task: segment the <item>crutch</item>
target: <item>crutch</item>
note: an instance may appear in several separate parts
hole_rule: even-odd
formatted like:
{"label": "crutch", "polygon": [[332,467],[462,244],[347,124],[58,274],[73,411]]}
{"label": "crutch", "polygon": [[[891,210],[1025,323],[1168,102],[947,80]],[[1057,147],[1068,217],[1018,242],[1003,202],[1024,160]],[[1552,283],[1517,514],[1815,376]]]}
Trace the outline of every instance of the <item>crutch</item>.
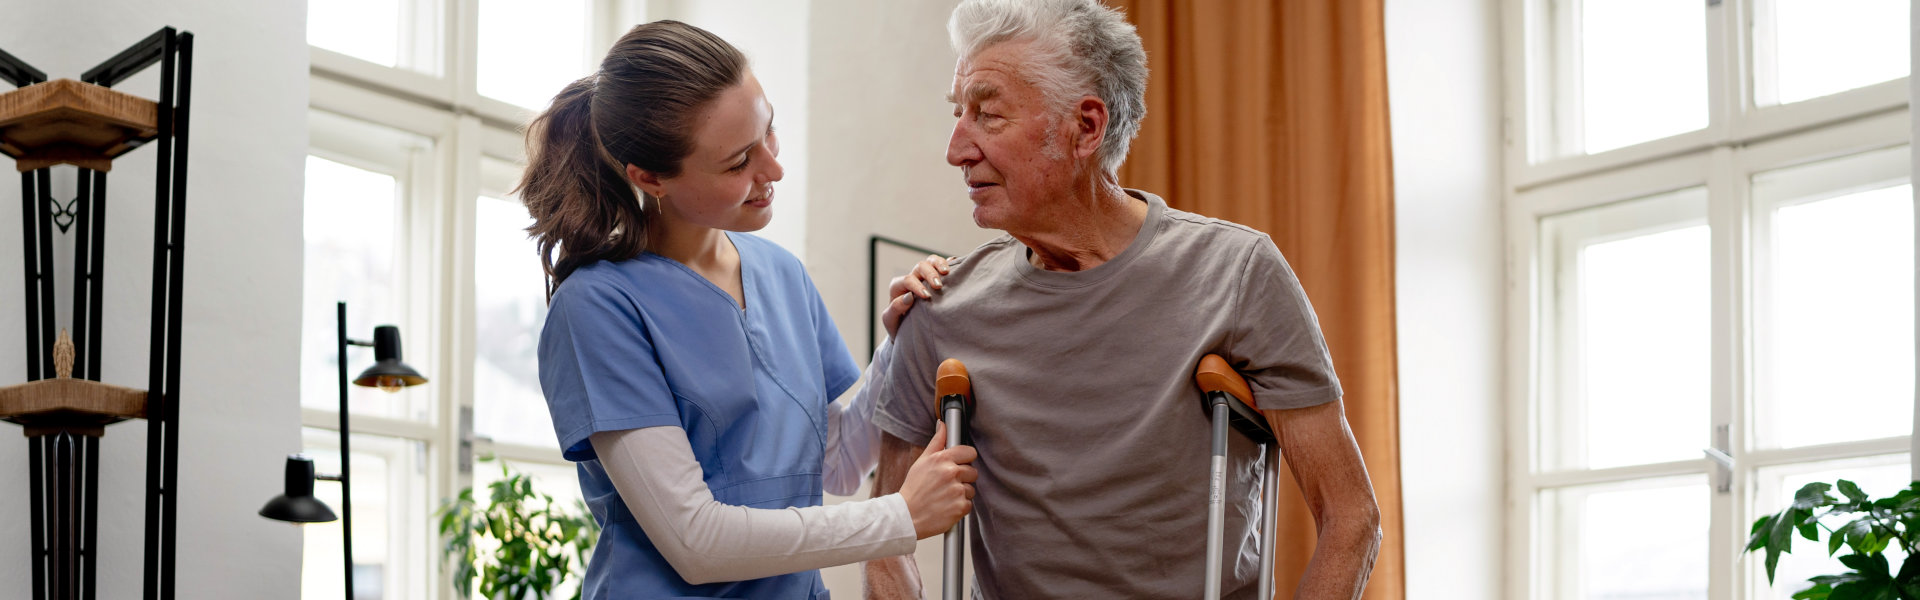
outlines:
{"label": "crutch", "polygon": [[[969,375],[961,361],[949,358],[940,364],[936,376],[936,400],[939,411],[946,424],[946,444],[949,448],[962,445],[973,401]],[[948,600],[961,600],[965,565],[964,545],[967,536],[966,529],[970,515],[957,523],[944,535],[943,582],[943,599]]]}
{"label": "crutch", "polygon": [[1253,396],[1244,379],[1220,355],[1208,354],[1199,362],[1194,378],[1203,392],[1202,408],[1209,416],[1211,424],[1211,470],[1209,483],[1206,576],[1203,599],[1214,600],[1220,598],[1223,543],[1227,434],[1229,425],[1262,447],[1266,462],[1262,498],[1261,566],[1258,597],[1264,600],[1272,599],[1274,591],[1274,562],[1280,449],[1275,434],[1262,414],[1253,405]]}

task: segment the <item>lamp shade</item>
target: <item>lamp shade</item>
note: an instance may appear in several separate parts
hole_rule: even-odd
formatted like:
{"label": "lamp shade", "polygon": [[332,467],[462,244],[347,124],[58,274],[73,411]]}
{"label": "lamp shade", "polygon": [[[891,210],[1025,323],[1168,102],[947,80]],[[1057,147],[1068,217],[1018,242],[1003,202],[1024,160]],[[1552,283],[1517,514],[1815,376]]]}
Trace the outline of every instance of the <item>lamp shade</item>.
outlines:
{"label": "lamp shade", "polygon": [[402,361],[401,340],[397,327],[389,325],[375,327],[374,343],[376,363],[361,373],[352,383],[368,387],[376,387],[389,391],[397,391],[398,388],[424,384],[428,380]]}
{"label": "lamp shade", "polygon": [[286,467],[285,493],[270,500],[259,512],[261,516],[276,520],[297,523],[329,522],[337,519],[335,513],[324,503],[313,497],[315,470],[313,462],[304,456],[295,454],[288,457]]}

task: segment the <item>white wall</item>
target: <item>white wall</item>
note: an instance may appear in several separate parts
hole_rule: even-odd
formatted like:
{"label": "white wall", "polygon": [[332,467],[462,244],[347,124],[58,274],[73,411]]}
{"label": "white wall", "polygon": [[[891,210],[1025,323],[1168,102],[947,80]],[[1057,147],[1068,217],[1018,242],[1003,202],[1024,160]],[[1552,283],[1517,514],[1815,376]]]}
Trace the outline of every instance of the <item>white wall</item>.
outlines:
{"label": "white wall", "polygon": [[[867,349],[867,236],[879,234],[954,254],[964,253],[999,233],[975,228],[959,170],[946,164],[943,156],[953,120],[944,96],[951,84],[955,56],[948,47],[944,24],[957,0],[876,1],[872,0],[813,0],[810,27],[811,170],[806,263],[848,347],[858,355]],[[936,597],[941,556],[939,537],[922,541],[917,555],[924,582]],[[836,597],[858,598],[861,590],[857,565],[826,569],[823,574]]]}
{"label": "white wall", "polygon": [[[256,516],[261,504],[281,491],[284,456],[300,450],[297,373],[300,311],[302,161],[306,146],[307,59],[303,2],[267,2],[90,0],[83,2],[14,2],[0,21],[0,47],[57,78],[71,78],[167,24],[195,33],[182,341],[177,593],[182,598],[296,598],[300,587],[300,529]],[[119,160],[109,178],[103,359],[105,382],[146,389],[154,150],[145,147]],[[146,424],[133,422],[110,426],[101,442],[99,598],[139,598],[141,589]],[[0,307],[0,386],[20,383],[25,377],[19,194],[11,160],[0,159]],[[0,425],[0,478],[10,482],[0,496],[0,582],[0,598],[26,598],[29,587],[25,440],[14,425]],[[118,86],[122,91],[155,98],[158,67]],[[71,262],[57,266],[60,286],[70,286]],[[55,189],[71,196],[71,169],[60,169],[68,181]],[[69,303],[60,301],[61,324],[70,322]]]}
{"label": "white wall", "polygon": [[[1917,388],[1916,401],[1916,409],[1914,413],[1914,429],[1911,435],[1911,447],[1909,457],[1909,461],[1912,466],[1912,479],[1920,482],[1920,460],[1915,459],[1920,456],[1920,388]],[[1912,27],[1910,37],[1912,64],[1920,64],[1920,12],[1911,11]],[[1910,77],[1910,99],[1920,98],[1920,77]],[[1909,174],[1920,174],[1920,152],[1912,153],[1914,164]],[[1920,140],[1920,120],[1914,120],[1914,134],[1910,140]],[[1920,186],[1915,186],[1916,203],[1920,203]],[[1920,229],[1920,211],[1916,211],[1916,227]],[[1916,256],[1920,258],[1920,246],[1916,246]],[[1920,313],[1920,305],[1916,305],[1916,311]],[[1920,370],[1920,365],[1916,365],[1916,370]],[[1920,283],[1920,278],[1915,279]]]}
{"label": "white wall", "polygon": [[867,236],[878,234],[953,254],[964,253],[1000,233],[975,227],[959,170],[945,163],[944,155],[953,120],[944,96],[951,86],[955,57],[948,47],[945,22],[957,0],[917,0],[910,2],[880,2],[869,0],[814,0],[812,35],[812,171],[807,262],[831,314],[856,355],[866,349]]}
{"label": "white wall", "polygon": [[1499,7],[1495,0],[1388,0],[1385,6],[1395,188],[1401,456],[1408,598],[1498,598],[1502,582],[1504,511],[1503,377],[1503,236],[1500,220],[1502,178]]}

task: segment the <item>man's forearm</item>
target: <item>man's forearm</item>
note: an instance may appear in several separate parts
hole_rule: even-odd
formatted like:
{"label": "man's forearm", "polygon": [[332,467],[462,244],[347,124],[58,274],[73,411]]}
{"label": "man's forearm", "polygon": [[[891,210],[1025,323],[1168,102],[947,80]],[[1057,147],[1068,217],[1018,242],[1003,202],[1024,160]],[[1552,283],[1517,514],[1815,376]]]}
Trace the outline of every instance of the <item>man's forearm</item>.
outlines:
{"label": "man's forearm", "polygon": [[[869,600],[922,599],[924,594],[917,565],[912,554],[868,561],[863,563],[864,597]],[[899,492],[919,450],[899,438],[883,432],[880,453],[872,495],[877,497]]]}
{"label": "man's forearm", "polygon": [[1361,453],[1346,421],[1343,402],[1337,400],[1331,403],[1296,409],[1263,411],[1279,437],[1282,450],[1316,524],[1317,539],[1314,554],[1295,591],[1296,600],[1351,600],[1359,597],[1370,575],[1381,540],[1379,507]]}
{"label": "man's forearm", "polygon": [[1296,590],[1295,600],[1346,600],[1359,598],[1365,587],[1379,549],[1382,536],[1376,512],[1366,515],[1355,515],[1332,519],[1320,525],[1314,554]]}

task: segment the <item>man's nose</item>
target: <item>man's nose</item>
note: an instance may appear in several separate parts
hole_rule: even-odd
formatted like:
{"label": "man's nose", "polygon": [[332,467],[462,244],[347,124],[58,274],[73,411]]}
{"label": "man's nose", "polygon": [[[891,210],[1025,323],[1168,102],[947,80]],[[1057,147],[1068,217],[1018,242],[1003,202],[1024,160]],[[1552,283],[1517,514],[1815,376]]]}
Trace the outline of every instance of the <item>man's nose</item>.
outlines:
{"label": "man's nose", "polygon": [[951,135],[946,155],[946,159],[949,164],[955,166],[963,166],[978,163],[981,159],[979,148],[972,140],[973,134],[968,126],[968,122],[964,119],[957,122]]}

